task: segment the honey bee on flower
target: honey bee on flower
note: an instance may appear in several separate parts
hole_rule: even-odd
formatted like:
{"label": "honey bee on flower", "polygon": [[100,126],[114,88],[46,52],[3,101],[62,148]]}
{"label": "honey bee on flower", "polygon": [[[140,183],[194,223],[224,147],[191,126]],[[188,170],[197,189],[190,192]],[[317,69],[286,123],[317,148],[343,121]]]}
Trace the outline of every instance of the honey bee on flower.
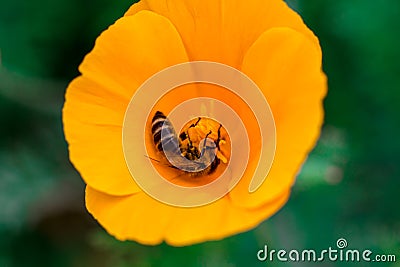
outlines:
{"label": "honey bee on flower", "polygon": [[[220,159],[217,155],[217,151],[221,154],[219,150],[221,139],[221,132],[222,124],[218,127],[216,140],[210,141],[211,135],[213,132],[210,130],[205,134],[204,130],[198,125],[202,118],[199,118],[184,131],[178,137],[173,126],[166,116],[158,110],[153,117],[151,127],[154,144],[164,157],[170,160],[170,166],[178,170],[180,170],[193,177],[212,174],[216,169],[220,163]],[[197,134],[193,135],[188,132],[193,129],[197,130]],[[203,135],[204,139],[198,141],[200,135]],[[198,128],[204,131],[200,134]],[[192,140],[195,136],[198,140]]]}

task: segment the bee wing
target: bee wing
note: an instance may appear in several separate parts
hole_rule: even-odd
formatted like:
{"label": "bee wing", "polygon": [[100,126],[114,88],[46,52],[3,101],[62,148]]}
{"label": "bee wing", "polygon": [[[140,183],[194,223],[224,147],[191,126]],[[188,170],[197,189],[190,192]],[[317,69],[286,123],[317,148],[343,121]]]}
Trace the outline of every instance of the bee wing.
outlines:
{"label": "bee wing", "polygon": [[208,165],[204,165],[204,163],[198,160],[194,161],[186,159],[186,158],[179,154],[170,152],[168,151],[164,151],[165,155],[167,159],[171,164],[174,168],[189,172],[197,172],[203,170]]}

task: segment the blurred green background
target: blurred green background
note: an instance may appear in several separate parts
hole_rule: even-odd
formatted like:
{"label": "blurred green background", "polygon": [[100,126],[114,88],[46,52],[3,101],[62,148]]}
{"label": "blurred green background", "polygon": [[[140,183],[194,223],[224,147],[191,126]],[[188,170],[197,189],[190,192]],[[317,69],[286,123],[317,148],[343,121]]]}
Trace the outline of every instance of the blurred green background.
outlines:
{"label": "blurred green background", "polygon": [[[400,266],[400,48],[400,0],[290,0],[289,5],[299,12],[309,27],[319,36],[324,54],[324,67],[329,79],[329,92],[325,101],[326,120],[320,141],[300,173],[289,202],[280,212],[254,230],[216,242],[210,242],[182,248],[176,248],[165,245],[150,247],[131,242],[119,242],[105,232],[86,211],[84,205],[84,184],[69,162],[60,119],[64,92],[69,81],[78,74],[77,68],[84,55],[91,50],[96,37],[126,11],[132,1],[80,0],[35,1],[21,0],[10,1],[0,0],[0,47],[1,55],[0,78],[0,267],[29,266],[220,266]],[[336,239],[346,237],[350,248],[369,249],[376,254],[396,254],[398,263],[351,264],[344,262],[300,263],[258,262],[256,254],[265,244],[274,249],[324,249],[336,246]]]}

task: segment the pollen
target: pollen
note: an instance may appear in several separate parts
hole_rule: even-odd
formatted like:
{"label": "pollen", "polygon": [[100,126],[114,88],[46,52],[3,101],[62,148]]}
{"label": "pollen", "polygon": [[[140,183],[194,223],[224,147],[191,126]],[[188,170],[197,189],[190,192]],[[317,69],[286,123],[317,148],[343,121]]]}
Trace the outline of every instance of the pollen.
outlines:
{"label": "pollen", "polygon": [[186,132],[189,138],[182,142],[183,147],[187,146],[191,141],[193,146],[200,148],[201,142],[206,137],[214,140],[216,147],[216,156],[223,164],[227,164],[229,160],[230,154],[230,139],[228,134],[224,126],[215,120],[205,117],[200,117],[200,121],[199,118],[190,120],[181,130],[181,134]]}

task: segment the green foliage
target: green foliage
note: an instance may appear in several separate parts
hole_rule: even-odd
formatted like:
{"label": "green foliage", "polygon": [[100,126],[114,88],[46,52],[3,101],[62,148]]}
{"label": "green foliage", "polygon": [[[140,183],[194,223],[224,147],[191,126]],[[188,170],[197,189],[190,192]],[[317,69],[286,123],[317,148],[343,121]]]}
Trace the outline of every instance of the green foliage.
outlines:
{"label": "green foliage", "polygon": [[[396,254],[400,261],[400,214],[399,210],[400,166],[400,108],[400,75],[398,66],[400,58],[398,26],[400,22],[400,2],[396,0],[369,1],[361,0],[292,0],[287,2],[300,13],[307,24],[320,39],[324,54],[324,68],[329,80],[329,92],[325,101],[326,119],[321,139],[303,167],[288,203],[280,212],[254,230],[222,240],[181,248],[174,248],[165,244],[154,247],[143,246],[133,242],[120,242],[105,233],[84,209],[84,188],[79,176],[69,162],[60,119],[64,91],[68,81],[78,74],[77,68],[83,57],[93,46],[95,38],[127,10],[131,1],[28,0],[0,1],[0,204],[0,266],[210,266],[266,266],[256,260],[256,253],[264,244],[277,249],[325,249],[330,246],[334,247],[337,239],[344,236],[352,248],[370,249],[377,253]],[[347,262],[324,262],[314,266],[347,266]],[[291,266],[295,264],[272,262],[267,266]],[[397,266],[394,264],[376,264],[382,266]]]}

